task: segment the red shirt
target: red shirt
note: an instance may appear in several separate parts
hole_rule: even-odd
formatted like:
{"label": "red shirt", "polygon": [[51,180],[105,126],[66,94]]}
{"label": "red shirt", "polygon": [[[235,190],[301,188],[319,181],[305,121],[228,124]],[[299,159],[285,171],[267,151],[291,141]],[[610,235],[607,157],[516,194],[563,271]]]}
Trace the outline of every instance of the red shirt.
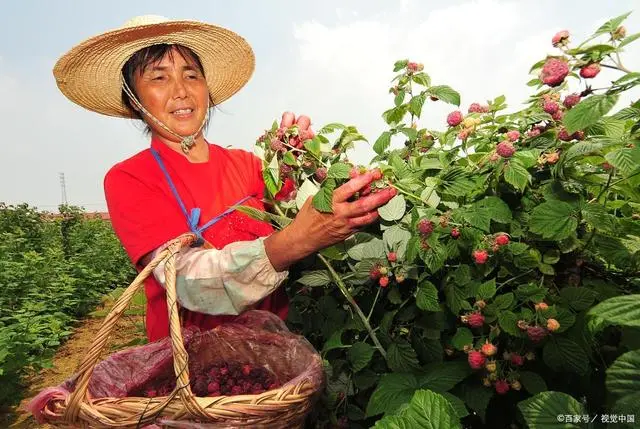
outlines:
{"label": "red shirt", "polygon": [[[133,264],[140,272],[140,259],[171,239],[189,231],[188,223],[161,169],[150,150],[146,149],[112,167],[107,173],[104,180],[105,195],[113,228]],[[186,157],[154,138],[150,144],[159,154],[188,212],[195,207],[201,207],[200,227],[248,195],[256,195],[242,204],[265,210],[261,200],[264,189],[261,160],[249,152],[239,149],[226,149],[214,144],[209,144],[209,160],[204,163],[191,163]],[[231,242],[252,240],[269,235],[274,229],[267,223],[255,220],[235,210],[202,233],[203,237],[218,250]],[[167,303],[165,291],[152,274],[145,280],[145,291],[147,299],[146,324],[148,340],[153,341],[169,335]],[[214,316],[189,311],[183,308],[180,312],[183,327],[194,325],[204,329],[210,329],[235,317],[230,315]],[[288,300],[282,287],[256,305],[256,309],[269,310],[285,320],[288,310]]]}

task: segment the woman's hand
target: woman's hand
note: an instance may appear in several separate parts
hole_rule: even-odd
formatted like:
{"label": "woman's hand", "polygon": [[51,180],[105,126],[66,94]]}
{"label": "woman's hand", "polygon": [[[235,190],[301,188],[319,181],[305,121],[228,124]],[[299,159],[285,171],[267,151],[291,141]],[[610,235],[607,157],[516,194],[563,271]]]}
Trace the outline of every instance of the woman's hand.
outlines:
{"label": "woman's hand", "polygon": [[332,202],[332,213],[324,213],[317,210],[313,207],[311,197],[306,201],[292,223],[282,230],[273,234],[265,240],[265,250],[272,264],[277,271],[285,270],[294,263],[313,253],[332,245],[343,241],[363,227],[375,221],[378,216],[377,209],[387,203],[398,192],[393,188],[387,188],[360,198],[355,201],[347,201],[357,192],[370,184],[374,179],[374,174],[369,172],[356,177],[334,190]]}

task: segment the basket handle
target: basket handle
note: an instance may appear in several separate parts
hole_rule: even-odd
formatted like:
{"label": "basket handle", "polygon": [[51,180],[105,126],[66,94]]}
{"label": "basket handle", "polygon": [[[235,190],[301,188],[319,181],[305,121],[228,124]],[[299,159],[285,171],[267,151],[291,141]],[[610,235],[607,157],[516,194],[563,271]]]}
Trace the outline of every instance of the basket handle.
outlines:
{"label": "basket handle", "polygon": [[[145,280],[161,262],[165,261],[166,292],[169,316],[170,333],[174,360],[174,370],[177,376],[176,389],[182,389],[180,396],[188,410],[198,415],[206,416],[206,411],[199,406],[189,386],[188,356],[183,344],[177,300],[176,286],[175,255],[181,248],[191,244],[197,239],[193,233],[187,233],[176,238],[169,243],[168,247],[156,255],[153,259],[136,277],[116,302],[101,326],[90,348],[78,369],[78,380],[75,388],[68,398],[64,414],[64,421],[73,423],[77,421],[83,402],[88,401],[88,385],[94,369],[115,325],[129,305],[134,295],[143,284]],[[164,408],[165,404],[161,403],[157,408]],[[146,410],[151,414],[153,409]],[[172,400],[171,395],[167,401]]]}

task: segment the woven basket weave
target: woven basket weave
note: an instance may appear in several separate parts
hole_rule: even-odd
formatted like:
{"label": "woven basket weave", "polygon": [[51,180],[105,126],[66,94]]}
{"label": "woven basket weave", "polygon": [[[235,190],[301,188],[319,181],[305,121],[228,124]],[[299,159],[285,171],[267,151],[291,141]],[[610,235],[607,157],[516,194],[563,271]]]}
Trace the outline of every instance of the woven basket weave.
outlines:
{"label": "woven basket weave", "polygon": [[[179,423],[202,422],[204,427],[301,428],[322,385],[313,381],[313,377],[302,377],[294,383],[285,383],[281,388],[270,390],[258,395],[246,395],[207,397],[196,397],[190,388],[188,358],[184,345],[176,296],[176,281],[175,258],[180,249],[191,244],[195,239],[194,234],[186,234],[177,238],[148,265],[139,274],[118,300],[107,316],[79,369],[75,389],[68,397],[51,399],[42,411],[42,416],[48,423],[58,427],[108,428],[136,428],[155,423],[167,428],[172,425],[158,422],[162,420]],[[116,323],[128,306],[133,296],[143,284],[145,280],[162,261],[165,261],[166,291],[170,322],[170,334],[174,371],[176,375],[176,388],[169,396],[150,398],[143,397],[91,398],[88,392],[89,383],[94,369]],[[311,358],[311,374],[321,378],[322,364],[320,356],[316,353]]]}

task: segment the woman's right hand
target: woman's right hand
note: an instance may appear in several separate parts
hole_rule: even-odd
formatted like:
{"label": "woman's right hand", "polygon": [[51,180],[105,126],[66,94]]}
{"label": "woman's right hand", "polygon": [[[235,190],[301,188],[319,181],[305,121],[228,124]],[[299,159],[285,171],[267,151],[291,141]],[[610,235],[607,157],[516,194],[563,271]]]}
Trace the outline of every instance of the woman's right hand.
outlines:
{"label": "woman's right hand", "polygon": [[265,249],[272,264],[277,271],[284,270],[297,261],[309,255],[325,248],[343,241],[363,227],[376,221],[378,217],[377,209],[385,204],[396,195],[397,191],[393,188],[388,188],[369,194],[354,201],[348,201],[356,193],[371,183],[374,179],[374,173],[368,172],[356,177],[334,190],[332,202],[332,213],[324,213],[315,209],[312,204],[312,197],[308,198],[295,218],[286,228],[273,234],[265,240]]}

